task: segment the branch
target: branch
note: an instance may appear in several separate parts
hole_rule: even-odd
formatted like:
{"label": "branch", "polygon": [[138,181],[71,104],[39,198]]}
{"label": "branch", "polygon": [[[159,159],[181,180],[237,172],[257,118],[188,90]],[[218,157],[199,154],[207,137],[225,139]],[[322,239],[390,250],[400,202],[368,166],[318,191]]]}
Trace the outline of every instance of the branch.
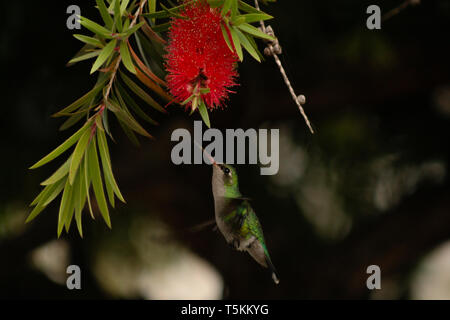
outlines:
{"label": "branch", "polygon": [[[299,95],[297,96],[286,73],[284,68],[278,56],[278,55],[282,53],[282,50],[271,26],[266,27],[264,21],[261,20],[260,23],[262,31],[267,34],[275,38],[276,40],[268,43],[267,47],[264,51],[264,54],[273,56],[283,78],[285,83],[289,90],[294,101],[297,105],[311,133],[314,134],[314,131],[302,105],[306,104],[306,97],[303,95]],[[260,11],[259,3],[258,0],[255,0],[255,8]]]}
{"label": "branch", "polygon": [[[113,84],[122,59],[123,58],[119,55],[111,75],[110,81],[109,81],[104,97],[105,102],[108,98]],[[132,21],[130,24],[129,28],[131,28],[136,24],[137,20],[142,13],[144,7],[147,1],[148,0],[141,0],[141,2],[137,11],[136,12]]]}
{"label": "branch", "polygon": [[401,5],[391,10],[384,15],[383,14],[382,20],[383,22],[389,19],[398,14],[405,9],[410,6],[415,6],[420,4],[420,0],[405,0]]}

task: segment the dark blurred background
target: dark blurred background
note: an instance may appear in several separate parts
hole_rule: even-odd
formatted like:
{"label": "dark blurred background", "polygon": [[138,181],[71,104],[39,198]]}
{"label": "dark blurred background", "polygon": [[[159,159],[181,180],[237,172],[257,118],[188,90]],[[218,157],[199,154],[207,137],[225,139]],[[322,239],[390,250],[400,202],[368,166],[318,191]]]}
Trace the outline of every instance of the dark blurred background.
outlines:
{"label": "dark blurred background", "polygon": [[[161,125],[147,128],[156,138],[155,142],[141,139],[141,147],[134,147],[116,124],[112,127],[117,143],[110,143],[114,171],[127,203],[111,211],[113,230],[108,230],[99,216],[94,222],[85,211],[84,239],[80,239],[74,226],[58,240],[56,230],[59,201],[55,202],[30,224],[23,224],[30,211],[29,204],[40,190],[39,184],[60,165],[56,161],[34,172],[26,169],[67,138],[72,131],[57,131],[63,120],[49,117],[88,91],[96,80],[88,75],[91,64],[86,62],[68,68],[64,66],[81,46],[66,27],[66,7],[71,4],[80,4],[84,16],[99,20],[93,1],[60,1],[45,5],[38,1],[3,1],[0,33],[1,91],[0,222],[0,298],[85,298],[202,299],[231,298],[264,299],[450,299],[450,185],[449,181],[450,99],[450,51],[448,35],[450,28],[450,1],[422,1],[421,5],[409,8],[384,23],[381,30],[371,31],[366,28],[366,7],[374,2],[321,0],[317,1],[280,1],[263,9],[277,18],[270,22],[284,50],[281,58],[297,91],[307,97],[305,108],[317,132],[311,136],[272,59],[259,65],[248,56],[239,68],[240,86],[227,107],[210,115],[214,127],[221,128],[280,128],[280,172],[274,176],[260,176],[258,166],[238,166],[242,194],[250,197],[263,226],[268,246],[281,278],[280,286],[274,285],[268,272],[255,263],[248,255],[231,250],[219,233],[207,228],[192,233],[191,227],[214,218],[211,186],[211,169],[208,165],[174,166],[170,160],[172,130],[182,126],[191,130],[198,115],[190,117],[180,108],[171,105],[168,116],[154,115]],[[82,290],[69,291],[66,287],[66,266],[78,264],[82,271]],[[380,265],[382,276],[382,290],[369,291],[366,286],[368,265]],[[402,0],[377,2],[384,12],[399,5]]]}

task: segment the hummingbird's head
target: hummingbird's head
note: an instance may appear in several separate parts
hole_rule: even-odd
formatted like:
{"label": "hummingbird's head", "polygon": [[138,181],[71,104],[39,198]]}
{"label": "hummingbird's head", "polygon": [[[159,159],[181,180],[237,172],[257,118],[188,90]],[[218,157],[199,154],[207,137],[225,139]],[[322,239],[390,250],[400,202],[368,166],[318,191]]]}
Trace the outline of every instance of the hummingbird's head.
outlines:
{"label": "hummingbird's head", "polygon": [[230,165],[226,164],[213,163],[213,178],[212,180],[213,192],[215,196],[218,196],[230,198],[236,198],[241,196],[238,185],[238,179],[236,169]]}

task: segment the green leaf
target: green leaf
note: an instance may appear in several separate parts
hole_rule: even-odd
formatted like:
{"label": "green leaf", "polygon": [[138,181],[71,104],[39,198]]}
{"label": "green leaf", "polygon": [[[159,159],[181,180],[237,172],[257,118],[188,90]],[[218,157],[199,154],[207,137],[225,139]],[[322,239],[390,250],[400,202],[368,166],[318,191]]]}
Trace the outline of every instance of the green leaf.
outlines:
{"label": "green leaf", "polygon": [[145,22],[141,22],[137,24],[123,32],[122,34],[124,38],[127,38],[133,34],[140,28],[144,25]]}
{"label": "green leaf", "polygon": [[120,13],[122,16],[125,12],[129,3],[129,0],[123,0],[120,7]]}
{"label": "green leaf", "polygon": [[74,34],[73,36],[78,40],[79,40],[87,44],[91,44],[90,45],[102,48],[104,47],[103,43],[98,39],[91,37],[79,34]]}
{"label": "green leaf", "polygon": [[107,141],[105,133],[101,131],[97,133],[97,137],[100,154],[105,178],[107,178],[105,183],[111,185],[114,192],[121,201],[125,203],[125,201],[121,193],[113,174],[111,165],[109,152],[107,144]]}
{"label": "green leaf", "polygon": [[152,28],[154,32],[162,32],[167,31],[170,27],[170,22],[166,22],[168,23],[165,23],[153,26]]}
{"label": "green leaf", "polygon": [[109,13],[107,8],[103,0],[96,0],[97,5],[103,20],[105,23],[107,27],[107,28],[111,30],[113,26],[113,20],[110,14]]}
{"label": "green leaf", "polygon": [[195,95],[193,93],[192,95],[182,102],[181,105],[185,105],[189,103],[190,101],[194,99]]}
{"label": "green leaf", "polygon": [[96,51],[89,52],[85,54],[78,56],[72,59],[68,62],[68,64],[72,64],[78,62],[90,59],[99,55],[101,51],[102,50],[94,50]]}
{"label": "green leaf", "polygon": [[103,127],[110,137],[113,139],[112,135],[111,135],[109,127],[108,115],[108,111],[109,110],[105,109],[102,115],[102,117]]}
{"label": "green leaf", "polygon": [[[85,117],[85,113],[78,113],[71,116],[67,119],[65,121],[59,128],[60,131],[63,131],[69,128],[80,121],[81,119]],[[86,111],[87,113],[87,110]]]}
{"label": "green leaf", "polygon": [[158,123],[145,113],[120,84],[118,81],[116,84],[116,93],[121,105],[125,106],[129,106],[136,114],[144,120],[151,124],[156,125],[158,125]]}
{"label": "green leaf", "polygon": [[[150,15],[155,13],[156,11],[156,0],[149,0],[148,3],[148,7],[149,13]],[[154,17],[152,20],[153,24],[155,21]]]}
{"label": "green leaf", "polygon": [[63,178],[68,174],[70,166],[70,162],[72,158],[72,155],[65,163],[46,180],[40,184],[44,186],[53,184]]}
{"label": "green leaf", "polygon": [[97,58],[92,67],[90,73],[91,74],[98,70],[109,57],[113,52],[115,47],[116,47],[117,41],[116,39],[113,39],[103,48],[101,53],[100,54]]}
{"label": "green leaf", "polygon": [[76,202],[75,211],[75,218],[77,226],[77,228],[79,232],[81,237],[83,237],[82,226],[82,210],[84,209],[87,198],[86,182],[85,177],[85,165],[84,167],[85,160],[80,166],[79,179],[79,183],[76,190],[75,197]]}
{"label": "green leaf", "polygon": [[229,12],[232,5],[233,1],[237,1],[235,0],[225,0],[221,11],[221,15],[224,16]]}
{"label": "green leaf", "polygon": [[261,60],[259,56],[257,51],[252,45],[248,39],[239,29],[235,28],[235,31],[239,38],[242,45],[245,49],[253,58],[259,62],[261,62]]}
{"label": "green leaf", "polygon": [[79,138],[84,132],[88,127],[86,122],[86,124],[70,137],[62,144],[46,156],[29,168],[31,169],[35,169],[51,161],[60,155],[77,142]]}
{"label": "green leaf", "polygon": [[80,24],[82,25],[89,30],[102,37],[107,38],[113,38],[112,36],[112,32],[104,27],[84,17],[80,17]]}
{"label": "green leaf", "polygon": [[71,115],[69,114],[77,110],[85,104],[91,101],[90,100],[90,99],[95,98],[96,94],[102,89],[103,89],[103,86],[107,79],[103,79],[105,80],[100,81],[96,86],[84,95],[74,102],[65,108],[51,116],[56,117]]}
{"label": "green leaf", "polygon": [[207,108],[203,100],[201,99],[200,103],[198,107],[199,112],[205,124],[210,128],[210,122],[208,113]]}
{"label": "green leaf", "polygon": [[96,139],[92,139],[88,149],[88,157],[89,171],[97,203],[103,218],[110,229],[111,227],[111,223],[109,215],[109,211],[104,192],[99,163],[97,152]]}
{"label": "green leaf", "polygon": [[118,118],[118,121],[124,132],[132,143],[136,146],[139,147],[140,145],[139,141],[137,137],[133,131],[124,123]]}
{"label": "green leaf", "polygon": [[[84,158],[84,166],[83,164],[84,170],[84,179],[86,192],[86,196],[88,204],[89,211],[92,218],[93,219],[95,219],[92,208],[89,191],[91,182],[89,172],[88,153]],[[88,149],[89,151],[89,146]]]}
{"label": "green leaf", "polygon": [[120,43],[120,54],[122,58],[122,62],[123,62],[125,66],[131,73],[136,74],[135,66],[134,65],[132,61],[130,53],[128,49],[127,41],[125,40]]}
{"label": "green leaf", "polygon": [[[160,19],[167,18],[171,16],[172,12],[178,12],[182,9],[186,7],[188,5],[192,3],[192,1],[188,1],[181,5],[177,6],[173,6],[170,10],[170,11],[166,10],[156,11],[156,0],[149,0],[149,13],[141,14],[144,16],[151,19],[153,23],[155,22],[155,18]],[[222,1],[224,0],[219,0]]]}
{"label": "green leaf", "polygon": [[234,27],[230,28],[230,31],[232,38],[233,43],[240,61],[243,61],[243,54],[241,45],[238,34],[236,32]]}
{"label": "green leaf", "polygon": [[76,175],[76,173],[83,157],[89,141],[90,139],[91,134],[91,130],[85,130],[84,134],[81,136],[77,144],[73,153],[69,171],[69,181],[72,186]]}
{"label": "green leaf", "polygon": [[66,218],[68,217],[69,213],[70,204],[72,196],[72,189],[73,189],[67,178],[64,188],[64,191],[62,197],[59,210],[58,221],[57,233],[58,237],[59,238],[64,227],[66,222]]}
{"label": "green leaf", "polygon": [[74,193],[74,189],[72,186],[72,194],[70,200],[69,204],[68,202],[68,207],[65,220],[65,227],[66,233],[68,233],[70,228],[71,223],[74,215],[74,208],[75,204]]}
{"label": "green leaf", "polygon": [[132,116],[124,110],[118,106],[116,106],[112,104],[112,100],[110,99],[107,103],[109,109],[110,107],[112,112],[113,111],[117,118],[121,121],[127,126],[131,129],[138,133],[151,139],[154,137],[150,135]]}
{"label": "green leaf", "polygon": [[31,204],[36,206],[27,218],[25,222],[27,223],[31,221],[52,201],[53,201],[62,190],[64,186],[66,180],[60,180],[54,184],[46,186],[42,191]]}
{"label": "green leaf", "polygon": [[82,210],[84,206],[84,204],[86,200],[86,195],[84,194],[83,196],[84,182],[84,175],[83,166],[81,163],[80,167],[80,171],[77,174],[73,187],[74,191],[73,197],[75,213],[75,219],[77,227],[78,230],[81,237],[83,237],[82,228],[81,217],[82,219]]}
{"label": "green leaf", "polygon": [[47,206],[60,194],[64,187],[66,180],[67,179],[64,179],[60,180],[51,186],[54,186],[49,193],[48,193],[46,198],[42,198],[42,205],[46,207]]}
{"label": "green leaf", "polygon": [[234,17],[239,14],[238,8],[238,4],[237,0],[233,0],[231,6],[231,17]]}
{"label": "green leaf", "polygon": [[30,206],[33,206],[39,203],[42,198],[46,193],[51,186],[45,186],[45,187],[36,197],[30,204]]}
{"label": "green leaf", "polygon": [[255,40],[251,35],[242,33],[247,39],[248,41],[255,50],[258,55],[260,60],[263,61],[264,61],[264,57],[260,52],[258,48],[258,46]]}
{"label": "green leaf", "polygon": [[123,80],[128,87],[137,95],[143,100],[151,106],[157,110],[163,113],[167,113],[167,111],[163,108],[149,95],[140,87],[136,84],[128,77],[123,73],[121,71],[120,74]]}
{"label": "green leaf", "polygon": [[234,53],[234,49],[232,45],[231,44],[229,37],[229,33],[228,32],[229,28],[226,26],[222,24],[221,25],[221,29],[222,33],[227,45],[228,45],[229,49]]}
{"label": "green leaf", "polygon": [[261,11],[260,11],[254,7],[248,4],[241,0],[239,0],[238,5],[240,10],[250,13],[261,13]]}
{"label": "green leaf", "polygon": [[273,19],[273,18],[274,17],[264,13],[253,13],[249,14],[246,14],[239,16],[245,18],[245,22],[250,23],[268,20]]}
{"label": "green leaf", "polygon": [[122,18],[120,6],[120,1],[118,0],[116,0],[114,4],[114,16],[115,26],[116,26],[118,31],[121,32],[122,32]]}
{"label": "green leaf", "polygon": [[247,23],[245,23],[240,25],[239,24],[238,28],[247,33],[259,38],[268,40],[273,41],[276,39],[272,37],[259,30],[259,29]]}
{"label": "green leaf", "polygon": [[238,16],[234,17],[231,21],[231,25],[236,26],[240,25],[241,24],[246,22],[245,18],[242,16]]}
{"label": "green leaf", "polygon": [[166,7],[164,4],[160,3],[160,5],[163,9],[165,11],[169,14],[169,17],[174,17],[180,19],[187,19],[187,17],[177,14],[176,10],[172,10]]}

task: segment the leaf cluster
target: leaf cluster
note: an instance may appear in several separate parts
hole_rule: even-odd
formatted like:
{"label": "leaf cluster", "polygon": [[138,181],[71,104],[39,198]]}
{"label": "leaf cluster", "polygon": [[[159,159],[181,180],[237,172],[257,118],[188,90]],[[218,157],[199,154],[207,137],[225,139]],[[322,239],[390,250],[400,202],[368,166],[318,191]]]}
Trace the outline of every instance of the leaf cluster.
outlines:
{"label": "leaf cluster", "polygon": [[[108,143],[108,139],[114,141],[109,124],[112,115],[132,142],[139,145],[137,135],[152,138],[143,125],[138,122],[137,117],[151,125],[158,124],[142,105],[149,106],[153,112],[166,113],[162,105],[173,103],[185,104],[192,101],[205,123],[210,126],[206,105],[200,97],[206,89],[202,89],[188,101],[178,102],[166,91],[165,74],[163,61],[165,40],[163,33],[169,29],[171,17],[183,18],[179,12],[187,5],[198,0],[186,1],[178,5],[156,0],[95,0],[96,7],[101,15],[102,23],[97,23],[85,17],[79,17],[81,25],[92,34],[74,34],[74,37],[84,44],[79,52],[68,62],[69,66],[82,61],[93,60],[90,73],[97,74],[97,82],[93,88],[73,103],[53,115],[66,118],[59,130],[67,130],[84,119],[82,126],[59,146],[31,167],[35,169],[45,165],[73,149],[63,164],[47,179],[41,183],[43,189],[30,205],[35,206],[25,222],[32,221],[52,202],[61,194],[58,218],[57,232],[58,238],[64,229],[68,232],[74,218],[80,235],[83,235],[82,214],[86,205],[92,218],[95,218],[96,206],[107,226],[112,227],[108,206],[115,207],[115,199],[125,202],[113,173]],[[243,48],[256,60],[261,61],[262,56],[258,49],[254,38],[273,39],[255,27],[252,23],[273,18],[241,0],[207,0],[212,7],[221,8],[223,36],[229,47],[243,61]]]}

